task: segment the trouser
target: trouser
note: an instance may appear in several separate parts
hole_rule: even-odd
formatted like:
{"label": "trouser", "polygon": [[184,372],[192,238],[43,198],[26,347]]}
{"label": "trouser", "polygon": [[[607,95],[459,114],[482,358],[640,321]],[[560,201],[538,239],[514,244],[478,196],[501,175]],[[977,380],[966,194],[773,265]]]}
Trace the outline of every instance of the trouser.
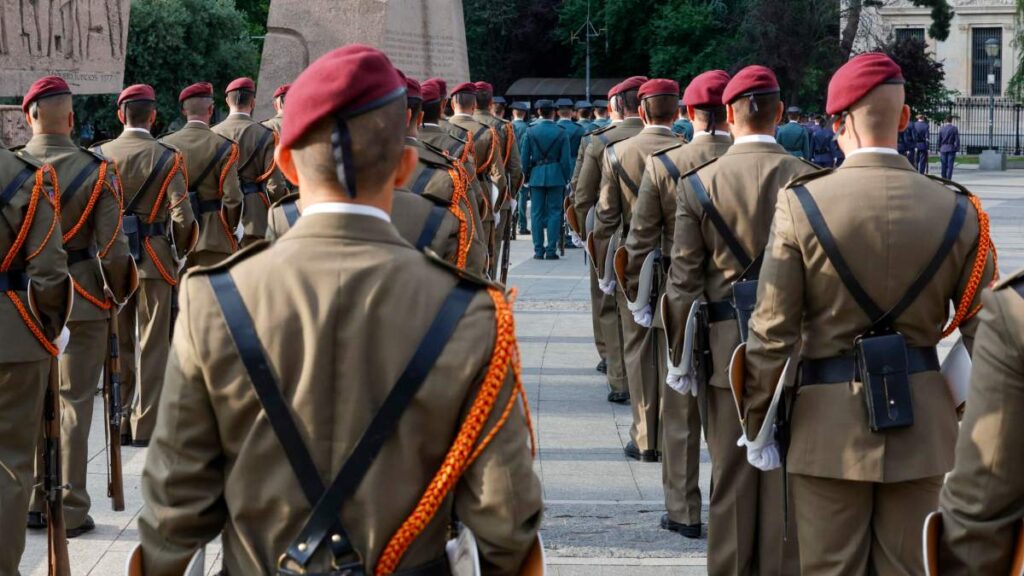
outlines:
{"label": "trouser", "polygon": [[606,359],[606,342],[603,333],[601,316],[603,308],[604,293],[600,289],[596,269],[592,266],[588,264],[590,284],[590,291],[592,307],[591,312],[593,329],[595,344],[598,354],[602,359]]}
{"label": "trouser", "polygon": [[607,365],[607,375],[609,386],[612,392],[621,393],[629,393],[629,388],[627,383],[623,331],[616,297],[606,295],[598,288],[596,271],[591,265],[592,293],[592,314],[597,321],[601,338],[603,343],[603,357]]}
{"label": "trouser", "polygon": [[665,496],[665,503],[669,518],[673,521],[690,525],[701,523],[701,511],[702,501],[699,483],[701,426],[697,398],[690,394],[681,394],[670,388],[662,378],[662,412],[660,420],[662,435],[662,477]]}
{"label": "trouser", "polygon": [[[532,237],[536,255],[555,255],[560,237],[560,216],[563,200],[563,187],[557,186],[553,187],[531,187],[531,213]],[[545,232],[548,234],[545,243]]]}
{"label": "trouser", "polygon": [[519,218],[519,233],[527,233],[528,214],[527,209],[527,205],[530,195],[530,187],[523,186],[518,193],[517,206]]}
{"label": "trouser", "polygon": [[[163,384],[165,370],[169,353],[172,288],[161,279],[141,279],[138,289],[118,315],[122,374],[122,401],[125,408],[132,406],[131,419],[123,419],[122,434],[127,433],[130,424],[133,441],[149,441],[156,422],[157,408]],[[136,364],[136,327],[139,344],[138,368]]]}
{"label": "trouser", "polygon": [[916,167],[918,172],[922,174],[926,174],[928,167],[928,148],[918,148],[916,151]]}
{"label": "trouser", "polygon": [[33,473],[36,456],[37,441],[41,430],[44,398],[50,366],[50,359],[36,361],[0,364],[0,471],[0,531],[0,575],[9,576],[18,574],[18,568],[25,545],[26,520],[33,483]]}
{"label": "trouser", "polygon": [[947,180],[952,180],[956,154],[956,152],[940,152],[941,172],[941,177]]}
{"label": "trouser", "polygon": [[[658,425],[660,386],[659,376],[663,371],[664,361],[660,361],[655,353],[654,345],[656,340],[654,330],[640,326],[633,319],[632,313],[628,308],[625,296],[620,289],[616,289],[616,299],[621,319],[625,356],[626,372],[632,410],[633,421],[630,431],[631,438],[640,450],[658,450],[660,437]],[[664,346],[664,336],[658,346]]]}
{"label": "trouser", "polygon": [[208,267],[218,264],[232,255],[219,252],[204,251],[191,252],[187,258],[187,268],[192,268],[198,266]]}
{"label": "trouser", "polygon": [[790,474],[791,492],[797,517],[797,531],[801,552],[801,566],[803,573],[818,576],[914,576],[924,575],[922,556],[922,528],[926,515],[937,508],[943,477],[938,476],[897,483],[878,483],[851,481]]}
{"label": "trouser", "polygon": [[505,240],[505,230],[509,229],[509,240],[511,240],[511,214],[512,214],[510,205],[507,205],[499,210],[500,220],[495,228],[494,239],[494,245],[492,249],[494,256],[491,262],[490,271],[490,277],[494,279],[498,279],[498,269],[501,264],[502,253]]}
{"label": "trouser", "polygon": [[[782,471],[761,472],[747,462],[745,449],[735,444],[742,433],[731,390],[708,386],[708,443],[712,464],[712,490],[708,531],[708,576],[772,576],[800,574],[794,514],[790,514],[789,539],[783,540],[784,527]],[[812,571],[804,574],[818,574]]]}

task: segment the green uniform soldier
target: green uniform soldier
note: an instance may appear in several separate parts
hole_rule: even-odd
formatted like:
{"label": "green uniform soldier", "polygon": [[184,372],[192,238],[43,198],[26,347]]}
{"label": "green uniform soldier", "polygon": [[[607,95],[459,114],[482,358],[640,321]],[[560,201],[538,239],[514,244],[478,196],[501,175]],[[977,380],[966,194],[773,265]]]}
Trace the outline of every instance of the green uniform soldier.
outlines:
{"label": "green uniform soldier", "polygon": [[251,115],[255,107],[255,85],[250,78],[238,78],[230,83],[225,90],[230,113],[226,119],[212,128],[214,132],[235,142],[240,150],[237,171],[243,198],[242,224],[243,234],[240,243],[243,247],[265,237],[267,214],[271,203],[288,193],[282,182],[278,177],[274,157],[274,150],[277,138],[274,131],[256,122]]}
{"label": "green uniform soldier", "polygon": [[593,102],[594,119],[593,121],[596,128],[602,128],[608,126],[612,121],[610,114],[608,101],[603,99],[598,99]]}
{"label": "green uniform soldier", "polygon": [[[592,230],[586,230],[587,223],[595,220],[596,205],[599,197],[601,180],[601,168],[606,146],[624,140],[637,134],[645,127],[639,116],[639,104],[636,92],[648,78],[636,75],[613,87],[607,95],[613,104],[608,107],[614,119],[609,125],[590,134],[582,141],[575,166],[571,187],[573,191],[572,208],[576,213],[576,221],[585,228],[576,232],[581,238],[573,240],[584,244]],[[624,403],[629,401],[629,389],[627,383],[621,322],[615,297],[606,295],[600,289],[596,265],[591,267],[591,289],[592,319],[595,332],[595,344],[603,362],[597,366],[600,372],[603,366],[610,388],[608,402]]]}
{"label": "green uniform soldier", "polygon": [[[127,300],[138,284],[138,273],[129,253],[121,222],[122,191],[113,163],[74,144],[70,137],[74,124],[71,90],[58,76],[38,80],[25,99],[33,135],[24,151],[53,167],[54,177],[60,187],[59,205],[64,247],[75,293],[74,303],[67,325],[72,339],[66,353],[60,357],[61,397],[61,465],[64,483],[70,486],[64,496],[65,522],[69,536],[76,537],[96,527],[90,515],[91,500],[87,490],[87,465],[90,455],[88,444],[96,389],[107,357],[107,333],[110,316]],[[45,495],[39,490],[34,494],[29,522],[31,528],[45,528],[42,512]],[[37,86],[49,86],[39,92]]]}
{"label": "green uniform soldier", "polygon": [[213,112],[213,88],[211,84],[203,82],[186,87],[179,95],[179,102],[187,122],[180,130],[162,138],[161,142],[168,144],[182,153],[188,178],[189,198],[194,216],[200,228],[199,239],[195,248],[188,256],[188,265],[214,265],[239,249],[237,235],[242,213],[242,195],[238,178],[239,148],[233,141],[212,131],[209,125]]}
{"label": "green uniform soldier", "polygon": [[490,108],[491,113],[499,119],[506,119],[505,116],[508,105],[507,101],[504,97],[495,95],[492,100],[492,105]]}
{"label": "green uniform soldier", "polygon": [[[530,105],[526,102],[513,102],[511,107],[513,117],[512,124],[517,143],[521,143],[525,137],[529,124],[526,119],[530,109]],[[527,208],[529,200],[529,189],[524,183],[518,191],[517,205],[519,226],[518,232],[521,236],[530,234],[528,227],[528,215]]]}
{"label": "green uniform soldier", "polygon": [[[446,574],[445,545],[454,516],[476,536],[481,571],[490,574],[516,574],[535,541],[542,512],[541,486],[533,470],[527,426],[514,365],[517,355],[510,305],[499,288],[412,248],[388,221],[393,186],[407,183],[417,165],[415,150],[403,145],[408,121],[404,81],[380,51],[355,44],[328,53],[305,70],[293,83],[279,151],[281,169],[298,184],[305,212],[294,229],[272,245],[259,243],[217,266],[188,273],[183,283],[181,317],[177,325],[159,427],[147,456],[141,487],[146,504],[139,519],[143,573],[150,576],[178,575],[196,549],[224,533],[223,568],[233,574],[272,574],[280,568],[300,573],[342,572],[412,574]],[[286,269],[288,283],[265,272]]]}
{"label": "green uniform soldier", "polygon": [[[680,349],[674,354],[664,346],[666,329],[659,302],[666,286],[655,286],[655,293],[639,294],[645,275],[654,275],[644,269],[644,263],[655,251],[666,263],[670,258],[676,220],[677,184],[680,176],[708,163],[726,152],[731,144],[722,94],[730,78],[726,72],[718,70],[706,72],[695,77],[684,93],[688,116],[698,129],[690,144],[677,143],[657,152],[647,159],[631,221],[629,235],[625,244],[626,259],[623,289],[628,301],[633,303],[634,317],[642,326],[652,327],[660,356],[659,362],[667,367],[670,375],[679,364]],[[661,521],[661,526],[690,538],[699,538],[701,534],[701,495],[698,485],[701,427],[696,397],[680,394],[669,387],[670,378],[663,382],[660,394],[664,492],[667,511]]]}
{"label": "green uniform soldier", "polygon": [[[522,164],[518,143],[513,126],[494,110],[493,93],[493,86],[485,81],[475,82],[477,106],[473,119],[494,129],[498,136],[498,144],[496,153],[500,154],[505,171],[507,189],[498,211],[498,222],[496,244],[496,250],[500,253],[500,246],[511,239],[512,209],[524,181]],[[499,258],[495,257],[491,264],[490,276],[496,279]]]}
{"label": "green uniform soldier", "polygon": [[684,100],[679,100],[680,116],[673,124],[673,132],[682,136],[688,141],[692,140],[694,136],[694,128],[692,122],[688,117]]}
{"label": "green uniform soldier", "polygon": [[789,153],[798,158],[811,160],[811,150],[810,137],[808,132],[804,125],[799,122],[801,111],[799,107],[794,106],[787,108],[787,114],[788,122],[778,127],[776,131],[776,138],[779,144],[783,146]]}
{"label": "green uniform soldier", "polygon": [[726,153],[704,166],[683,175],[680,180],[671,267],[665,304],[672,323],[670,337],[674,356],[684,349],[684,323],[695,300],[706,300],[708,332],[705,340],[711,357],[708,381],[698,382],[696,376],[680,368],[672,386],[687,395],[696,389],[706,407],[706,432],[714,482],[709,519],[709,575],[799,574],[798,558],[794,537],[785,538],[783,479],[780,471],[763,473],[748,464],[743,450],[735,444],[742,433],[729,386],[728,369],[731,356],[744,337],[739,327],[745,324],[747,301],[734,303],[734,283],[757,280],[760,256],[768,240],[777,191],[795,177],[812,172],[817,167],[788,155],[772,136],[783,109],[775,73],[762,66],[748,66],[733,76],[722,95],[734,142]]}
{"label": "green uniform soldier", "polygon": [[[290,84],[285,84],[278,87],[273,94],[272,100],[272,104],[275,110],[275,115],[261,123],[275,132],[275,140],[280,140],[280,132],[283,121],[284,113],[284,107],[287,93],[290,88]],[[276,170],[273,179],[279,186],[283,186],[289,195],[297,191],[295,185],[288,181],[279,170]],[[280,195],[276,200],[281,200]]]}
{"label": "green uniform soldier", "polygon": [[[748,462],[763,470],[780,466],[779,442],[771,435],[773,398],[786,361],[799,349],[798,398],[790,414],[787,468],[803,574],[923,574],[921,529],[927,515],[937,507],[943,476],[952,469],[958,426],[956,408],[940,370],[936,345],[959,326],[969,351],[973,342],[981,296],[978,287],[990,284],[994,273],[994,255],[978,200],[960,186],[918,174],[896,150],[898,132],[909,122],[901,68],[883,53],[869,53],[852,58],[830,80],[826,112],[840,119],[834,123],[846,160],[840,169],[819,171],[793,181],[780,192],[762,272],[746,350],[743,382],[733,384],[743,390],[742,406]],[[946,328],[951,303],[957,311]]]}
{"label": "green uniform soldier", "polygon": [[576,123],[584,129],[584,134],[591,132],[598,127],[593,122],[593,106],[588,100],[580,100],[575,103],[575,106],[578,118]]}
{"label": "green uniform soldier", "polygon": [[1019,415],[1024,412],[1024,268],[982,294],[983,308],[979,315],[980,321],[973,348],[973,369],[964,418],[957,441],[955,467],[947,478],[939,499],[942,521],[936,574],[959,576],[987,574],[1009,574],[1019,540],[1024,509],[1022,497],[1021,471],[1024,435]]}
{"label": "green uniform soldier", "polygon": [[[0,514],[0,574],[17,574],[25,543],[25,520],[34,486],[33,472],[45,394],[52,358],[63,353],[71,334],[65,326],[72,309],[73,291],[61,238],[61,228],[51,195],[59,194],[53,169],[23,151],[16,154],[0,147],[0,214],[8,225],[0,228],[0,288],[5,294],[0,300],[0,328],[4,336],[4,345],[0,347],[0,443],[0,488],[4,501]],[[67,84],[58,77],[46,77],[34,83],[25,97],[22,108],[33,127],[37,131],[39,104],[50,110],[58,109],[61,98],[70,94]],[[69,103],[65,123],[72,119]]]}
{"label": "green uniform soldier", "polygon": [[[138,448],[147,446],[157,419],[157,407],[162,389],[169,348],[174,292],[186,257],[198,241],[198,229],[188,198],[184,168],[186,160],[178,150],[153,138],[150,130],[156,118],[155,92],[148,85],[135,85],[123,91],[118,102],[119,118],[125,125],[124,132],[114,140],[96,145],[93,150],[111,159],[116,165],[125,196],[123,226],[131,252],[139,268],[139,289],[118,315],[122,366],[122,389],[125,406],[134,406],[129,424],[127,417],[122,428],[122,438]],[[139,353],[136,357],[136,332],[138,336]],[[138,365],[133,361],[138,356]]]}
{"label": "green uniform soldier", "polygon": [[533,230],[534,259],[558,260],[557,248],[561,233],[564,192],[572,173],[568,134],[553,121],[555,104],[550,100],[540,100],[536,103],[541,119],[531,126],[520,146],[531,195],[531,218]]}

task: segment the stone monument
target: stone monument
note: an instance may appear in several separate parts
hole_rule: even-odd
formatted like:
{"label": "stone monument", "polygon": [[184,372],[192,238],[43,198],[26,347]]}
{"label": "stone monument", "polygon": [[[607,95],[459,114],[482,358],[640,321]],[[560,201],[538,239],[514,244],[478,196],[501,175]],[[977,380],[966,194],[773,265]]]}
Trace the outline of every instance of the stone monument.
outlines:
{"label": "stone monument", "polygon": [[57,75],[65,79],[76,94],[116,93],[122,89],[130,0],[0,0],[0,96],[22,96],[32,82],[44,75]]}
{"label": "stone monument", "polygon": [[450,85],[469,80],[469,71],[462,0],[274,0],[271,4],[259,78],[256,117],[261,118],[273,116],[271,96],[278,85],[292,82],[297,75],[314,60],[334,48],[351,43],[369,44],[385,52],[396,66],[409,75],[420,80],[434,76],[444,77]]}
{"label": "stone monument", "polygon": [[9,147],[18,146],[26,144],[32,135],[31,129],[20,106],[16,105],[0,105],[0,146],[5,147]]}

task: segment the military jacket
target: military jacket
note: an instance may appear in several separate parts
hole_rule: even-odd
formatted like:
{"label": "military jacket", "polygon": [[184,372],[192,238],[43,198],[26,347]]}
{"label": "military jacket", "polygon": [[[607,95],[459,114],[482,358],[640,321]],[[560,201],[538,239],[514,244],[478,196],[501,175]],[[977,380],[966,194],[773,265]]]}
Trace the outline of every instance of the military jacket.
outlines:
{"label": "military jacket", "polygon": [[565,130],[570,142],[570,155],[573,163],[577,156],[581,143],[582,138],[586,132],[579,124],[569,119],[560,119],[555,123]]}
{"label": "military jacket", "polygon": [[518,120],[518,119],[511,122],[516,137],[517,147],[523,140],[529,127],[529,123],[524,120]]}
{"label": "military jacket", "polygon": [[613,123],[610,117],[606,117],[604,118],[598,118],[593,121],[594,126],[595,124],[595,129],[601,129]]}
{"label": "military jacket", "polygon": [[243,245],[265,237],[267,214],[270,204],[287,194],[286,188],[276,175],[278,173],[274,159],[274,153],[276,136],[272,130],[254,121],[250,116],[241,114],[231,114],[223,121],[211,128],[214,132],[237,143],[239,150],[239,158],[237,171],[243,195]]}
{"label": "military jacket", "polygon": [[643,129],[643,121],[638,117],[631,117],[624,120],[614,123],[603,129],[591,133],[588,137],[586,146],[581,145],[571,186],[574,194],[573,205],[579,222],[585,222],[588,212],[596,206],[599,197],[601,180],[601,168],[606,146],[624,140],[637,134]]}
{"label": "military jacket", "polygon": [[274,116],[260,123],[273,131],[280,139],[281,128],[283,124],[283,114],[279,112]]}
{"label": "military jacket", "polygon": [[[849,157],[841,168],[794,184],[802,184],[815,201],[853,275],[876,305],[886,310],[894,306],[935,255],[949,223],[959,192],[916,172],[903,156],[866,151]],[[760,426],[784,363],[798,340],[802,342],[801,359],[823,359],[852,353],[854,342],[873,323],[843,284],[812,231],[806,215],[794,193],[786,189],[774,205],[774,223],[760,277],[757,307],[752,317],[746,357],[746,391],[744,399],[748,433]],[[958,426],[955,409],[943,377],[938,371],[910,374],[914,422],[911,427],[880,433],[870,432],[861,383],[823,385],[802,381],[794,411],[788,466],[791,473],[866,482],[898,482],[943,475],[952,468]],[[892,325],[912,348],[938,345],[953,302],[959,304],[971,278],[979,236],[978,213],[968,202],[965,223],[934,277]],[[969,351],[979,320],[972,318],[959,325]],[[989,252],[983,273],[977,279],[983,287],[993,278],[993,254]],[[980,290],[969,305],[973,311],[981,301]]]}
{"label": "military jacket", "polygon": [[204,122],[189,122],[180,130],[162,138],[161,141],[173,146],[184,155],[190,198],[193,209],[198,206],[199,210],[195,217],[200,226],[200,235],[195,251],[229,254],[238,249],[235,231],[242,215],[242,198],[237,171],[239,160],[239,152],[237,144],[211,130]]}
{"label": "military jacket", "polygon": [[[145,506],[138,521],[146,576],[176,575],[194,549],[223,533],[225,570],[231,574],[274,574],[278,558],[297,535],[312,510],[264,413],[221,314],[208,274],[226,271],[235,283],[286,401],[325,485],[331,482],[403,370],[459,277],[412,249],[391,225],[370,215],[321,213],[307,216],[268,250],[259,244],[210,269],[188,273],[180,293],[181,306],[161,402],[161,415],[151,441],[142,484]],[[503,296],[481,285],[414,399],[339,516],[370,572],[377,566],[385,546],[417,505],[439,468],[488,373],[498,387],[496,409],[484,421],[480,439],[492,431],[516,389],[510,365],[494,360],[496,350],[505,352],[510,344],[509,321],[496,316],[497,306],[505,307]],[[506,422],[464,474],[398,564],[399,570],[423,565],[442,557],[453,513],[477,535],[484,573],[515,574],[535,537],[542,512],[541,487],[533,469],[523,408],[513,404]],[[329,553],[322,549],[313,557],[310,572],[324,572],[330,567]],[[286,270],[288,275],[267,275],[267,270]]]}
{"label": "military jacket", "polygon": [[594,121],[586,120],[581,119],[576,122],[583,130],[584,135],[592,131],[598,127],[592,122]]}
{"label": "military jacket", "polygon": [[[478,111],[473,115],[474,119],[495,129],[499,137],[498,142],[510,189],[514,192],[523,184],[523,171],[519,148],[514,128],[510,122],[495,116],[488,111]],[[502,208],[510,207],[510,198],[506,198],[506,201]]]}
{"label": "military jacket", "polygon": [[481,183],[484,188],[485,199],[490,203],[490,184],[496,186],[499,196],[505,194],[509,184],[505,175],[505,168],[499,142],[500,136],[495,129],[478,121],[471,116],[457,114],[448,119],[449,123],[458,132],[465,132],[472,137],[464,139],[472,143],[477,176],[481,179]]}
{"label": "military jacket", "polygon": [[476,204],[480,222],[488,222],[493,221],[493,215],[490,211],[489,202],[489,191],[487,192],[488,198],[485,201],[483,184],[476,176],[477,172],[472,146],[469,146],[466,139],[457,136],[452,132],[459,131],[465,135],[465,131],[457,127],[451,127],[447,130],[438,125],[424,124],[419,127],[419,140],[440,149],[449,156],[461,162],[463,168],[470,177],[471,183],[471,196]]}
{"label": "military jacket", "polygon": [[684,137],[688,141],[692,140],[694,136],[694,130],[691,122],[686,117],[682,117],[674,122],[672,129],[675,133]]}
{"label": "military jacket", "polygon": [[[170,285],[176,285],[183,260],[198,242],[198,228],[188,199],[184,169],[185,159],[175,148],[161,143],[144,131],[125,130],[117,139],[97,145],[93,149],[115,161],[125,196],[124,209],[126,214],[130,211],[146,224],[163,223],[166,228],[165,234],[142,239],[142,250],[138,261],[140,277],[147,279],[161,279]],[[165,152],[171,153],[146,190],[141,190]],[[133,209],[129,206],[138,195]]]}
{"label": "military jacket", "polygon": [[33,137],[23,151],[53,167],[60,192],[60,221],[64,246],[75,291],[75,300],[70,319],[76,321],[103,320],[109,317],[112,305],[122,305],[136,287],[138,274],[128,250],[127,240],[121,229],[121,208],[123,201],[123,191],[113,162],[79,147],[67,135],[41,134]]}
{"label": "military jacket", "polygon": [[779,144],[795,157],[808,160],[811,160],[811,153],[810,136],[805,128],[798,123],[793,122],[789,122],[777,128],[776,137]]}
{"label": "military jacket", "polygon": [[570,154],[570,143],[566,131],[550,120],[542,120],[530,128],[521,144],[521,155],[524,160],[524,168],[530,187],[554,187],[561,188],[568,184],[571,178],[572,168]]}
{"label": "military jacket", "polygon": [[70,313],[73,292],[60,235],[61,228],[50,198],[54,191],[52,172],[39,173],[44,164],[27,153],[16,154],[0,147],[0,182],[4,183],[0,204],[0,275],[10,291],[0,298],[0,330],[3,334],[3,344],[0,348],[0,364],[29,362],[48,359],[56,351],[51,343],[60,333]]}

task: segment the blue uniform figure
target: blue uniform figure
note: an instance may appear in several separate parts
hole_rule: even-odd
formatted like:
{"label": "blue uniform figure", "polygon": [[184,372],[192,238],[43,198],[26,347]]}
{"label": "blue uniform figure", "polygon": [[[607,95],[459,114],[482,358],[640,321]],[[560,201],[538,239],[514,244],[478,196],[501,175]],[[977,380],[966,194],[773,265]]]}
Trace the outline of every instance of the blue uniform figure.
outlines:
{"label": "blue uniform figure", "polygon": [[[553,121],[554,103],[549,100],[542,100],[537,102],[542,118],[529,128],[520,145],[520,151],[524,173],[530,189],[532,232],[536,259],[558,260],[557,249],[562,223],[562,206],[565,190],[573,171],[569,137],[564,129]],[[548,237],[545,245],[545,230]]]}
{"label": "blue uniform figure", "polygon": [[787,109],[788,122],[776,129],[776,141],[788,152],[795,157],[810,160],[811,156],[811,151],[810,136],[807,130],[799,121],[801,112],[799,108],[794,106]]}
{"label": "blue uniform figure", "polygon": [[823,123],[812,135],[812,146],[813,162],[819,166],[826,168],[832,168],[835,164],[835,153],[834,135],[831,129]]}
{"label": "blue uniform figure", "polygon": [[939,136],[939,147],[941,167],[941,177],[948,180],[952,180],[956,154],[960,151],[960,140],[958,128],[952,124],[952,116],[947,116],[944,123],[940,129]]}
{"label": "blue uniform figure", "polygon": [[905,130],[899,134],[899,147],[902,152],[907,158],[911,165],[915,165],[916,146],[914,142],[913,125],[912,121]]}
{"label": "blue uniform figure", "polygon": [[915,164],[919,173],[923,174],[927,174],[928,164],[929,138],[929,125],[924,116],[919,115],[916,122],[912,124],[912,131],[915,147]]}
{"label": "blue uniform figure", "polygon": [[[513,129],[517,143],[521,144],[525,140],[529,125],[527,117],[530,107],[528,103],[524,102],[513,102],[511,107],[514,118],[512,122]],[[518,232],[525,235],[530,233],[527,227],[528,218],[527,211],[527,206],[529,198],[529,189],[528,184],[526,184],[518,191],[517,202],[517,210],[519,218],[519,228]]]}
{"label": "blue uniform figure", "polygon": [[673,132],[684,137],[688,141],[692,141],[694,130],[692,124],[687,117],[682,117],[674,122],[672,128]]}
{"label": "blue uniform figure", "polygon": [[579,126],[583,128],[585,135],[598,127],[593,122],[593,106],[589,101],[583,100],[575,102],[578,118],[576,122]]}
{"label": "blue uniform figure", "polygon": [[611,123],[611,119],[608,115],[608,100],[595,100],[593,103],[595,115],[593,122],[596,128],[602,128],[609,125]]}

